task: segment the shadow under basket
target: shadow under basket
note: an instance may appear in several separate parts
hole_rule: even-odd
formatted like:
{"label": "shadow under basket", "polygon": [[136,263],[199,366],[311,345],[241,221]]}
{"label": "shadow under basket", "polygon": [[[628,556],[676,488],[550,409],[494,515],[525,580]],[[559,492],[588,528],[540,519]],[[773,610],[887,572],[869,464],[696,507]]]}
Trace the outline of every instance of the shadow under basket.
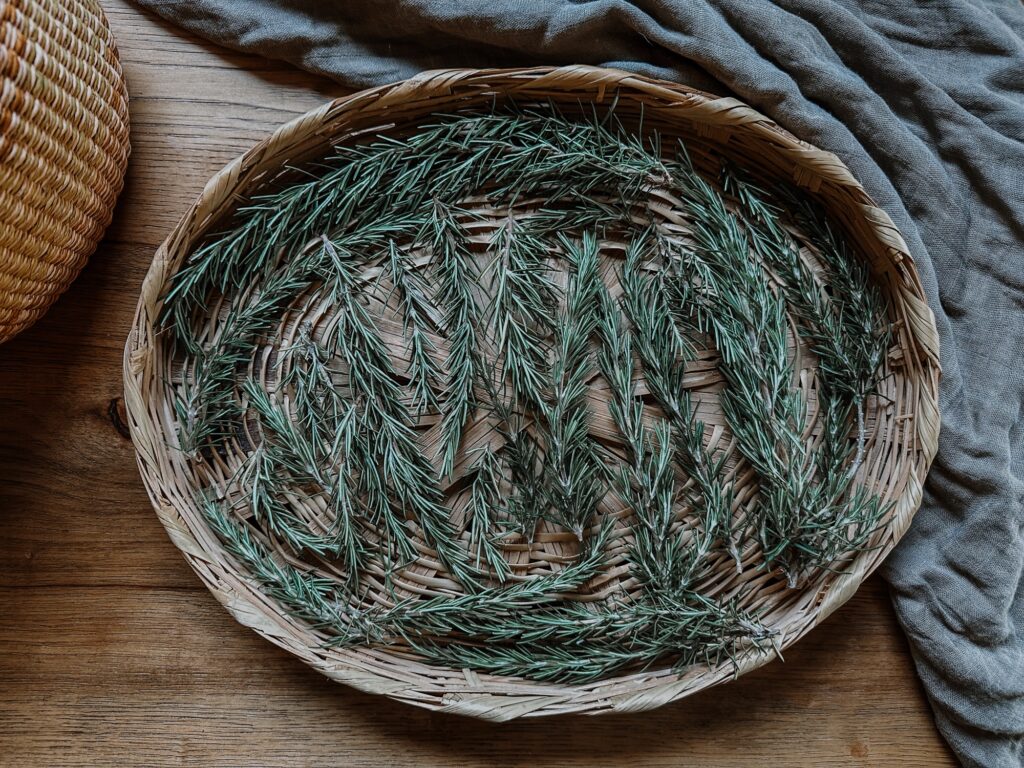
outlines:
{"label": "shadow under basket", "polygon": [[[125,398],[142,477],[161,521],[196,573],[235,618],[337,682],[430,709],[496,720],[564,713],[597,713],[647,710],[728,680],[769,661],[843,604],[904,534],[921,500],[922,484],[938,443],[938,345],[936,329],[910,255],[898,231],[836,157],[804,143],[740,102],[614,70],[575,66],[552,69],[437,71],[333,101],[283,126],[217,174],[162,244],[146,279],[124,358]],[[851,449],[846,466],[857,487],[876,498],[882,511],[858,545],[825,566],[787,575],[744,526],[765,493],[722,408],[729,377],[711,343],[693,351],[680,380],[700,425],[697,453],[714,458],[729,486],[729,516],[739,529],[710,547],[693,586],[711,601],[730,601],[742,615],[756,616],[762,643],[738,642],[725,653],[678,664],[671,654],[615,669],[585,682],[485,670],[426,657],[413,637],[396,634],[354,644],[334,642],[331,621],[364,621],[372,638],[376,620],[395,607],[460,599],[473,589],[449,567],[460,552],[440,549],[414,513],[405,521],[413,556],[389,572],[382,557],[367,556],[355,591],[346,593],[349,575],[340,559],[291,547],[236,486],[258,470],[271,400],[292,425],[306,431],[294,385],[297,367],[313,365],[294,350],[319,350],[339,323],[339,298],[315,281],[304,283],[223,375],[239,416],[230,432],[188,444],[184,437],[201,402],[189,399],[203,373],[166,322],[165,304],[198,250],[245,217],[246,203],[322,174],[339,147],[366,147],[385,135],[401,141],[454,116],[553,113],[563,120],[593,121],[612,112],[621,132],[661,137],[658,153],[683,142],[695,174],[714,180],[723,167],[737,168],[761,186],[788,183],[825,211],[881,296],[887,336],[872,395],[864,400],[856,459]],[[492,541],[508,571],[503,585],[488,568],[479,589],[490,595],[567,571],[584,558],[588,542],[602,535],[596,571],[567,593],[545,599],[625,612],[649,587],[634,568],[638,519],[609,479],[578,529],[543,518],[535,530],[506,530]],[[495,448],[494,415],[472,411],[449,469],[436,475],[454,542],[468,553],[480,540],[471,530],[470,498],[482,448]],[[501,250],[502,232],[516,230],[545,208],[543,200],[520,198],[508,203],[480,193],[458,199],[468,252],[484,263]],[[410,369],[409,326],[394,311],[408,287],[382,255],[373,267],[355,277],[395,372]],[[812,449],[824,439],[813,412],[822,395],[818,357],[792,320],[784,334],[793,397],[809,415],[802,437]],[[641,213],[626,212],[658,242],[698,237],[678,197],[653,185],[643,187]],[[595,354],[586,381],[587,428],[605,456],[627,457]],[[230,302],[254,302],[269,289],[263,286],[197,299],[188,320],[201,344],[213,345],[238,317]],[[629,246],[615,227],[602,227],[596,245],[596,270],[610,295],[622,301]],[[313,531],[326,532],[334,524],[321,492],[297,482],[281,503]],[[431,470],[438,470],[443,439],[439,418],[410,409],[408,423]],[[700,546],[701,517],[681,501],[661,532],[688,547]],[[315,234],[306,241],[265,256],[279,266],[316,248],[329,255],[333,247]],[[324,375],[349,395],[356,389],[351,367],[327,355]],[[546,263],[554,295],[569,295],[577,284],[555,255]],[[391,244],[393,256],[432,273],[430,248]],[[645,420],[654,420],[656,389],[645,372],[634,384]],[[435,317],[428,338],[437,355],[450,350],[452,324]],[[318,615],[294,609],[296,583],[318,594]],[[361,546],[382,551],[388,535],[364,520]],[[489,637],[515,651],[530,647],[530,637]],[[566,257],[576,240],[555,247],[579,271],[587,254]],[[418,179],[436,196],[446,193],[430,175]],[[527,615],[538,606],[514,604],[509,615]],[[682,471],[677,479],[680,499],[692,485]],[[407,403],[410,373],[395,384]],[[558,653],[586,655],[586,646],[577,644]],[[224,518],[211,517],[210,505],[223,503]],[[509,484],[504,502],[522,495]],[[594,655],[611,647],[595,640]]]}

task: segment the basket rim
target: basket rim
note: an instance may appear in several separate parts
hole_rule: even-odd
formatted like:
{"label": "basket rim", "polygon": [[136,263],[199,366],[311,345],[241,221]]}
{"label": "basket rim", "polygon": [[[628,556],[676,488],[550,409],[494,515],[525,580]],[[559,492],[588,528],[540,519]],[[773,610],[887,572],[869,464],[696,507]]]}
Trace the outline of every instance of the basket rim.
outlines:
{"label": "basket rim", "polygon": [[502,69],[451,69],[426,71],[406,80],[336,98],[286,123],[216,173],[159,246],[144,281],[123,358],[124,390],[129,426],[143,482],[157,515],[193,570],[234,618],[327,676],[352,687],[430,709],[500,721],[544,714],[640,711],[654,708],[760,667],[775,658],[776,654],[744,654],[736,664],[709,669],[698,687],[689,669],[679,674],[666,669],[630,673],[583,685],[557,685],[518,681],[479,687],[473,673],[433,668],[434,674],[444,673],[446,682],[461,681],[461,691],[444,693],[439,683],[431,690],[379,673],[391,657],[387,650],[351,653],[299,644],[289,631],[300,624],[281,614],[270,615],[260,607],[268,601],[254,581],[243,579],[218,559],[219,541],[189,523],[179,510],[182,499],[168,497],[161,485],[162,452],[172,450],[149,428],[151,404],[146,384],[151,375],[155,345],[154,322],[159,315],[163,290],[185,254],[217,218],[217,211],[237,200],[239,184],[258,184],[260,175],[246,172],[270,160],[280,167],[287,163],[288,151],[312,135],[324,141],[335,122],[371,103],[377,110],[411,99],[487,90],[510,94],[548,90],[597,89],[595,103],[620,90],[633,89],[674,109],[686,109],[694,121],[713,116],[716,123],[755,134],[792,163],[795,181],[815,192],[823,183],[841,189],[885,249],[888,266],[898,270],[909,335],[918,350],[922,371],[916,378],[916,461],[885,530],[892,538],[879,550],[862,550],[853,557],[848,569],[823,583],[813,597],[814,615],[799,631],[782,639],[779,650],[789,647],[846,601],[902,537],[921,501],[925,476],[937,449],[939,428],[938,383],[940,374],[937,330],[910,252],[889,216],[875,204],[844,164],[833,154],[806,143],[733,97],[719,97],[682,85],[607,68],[575,65]]}

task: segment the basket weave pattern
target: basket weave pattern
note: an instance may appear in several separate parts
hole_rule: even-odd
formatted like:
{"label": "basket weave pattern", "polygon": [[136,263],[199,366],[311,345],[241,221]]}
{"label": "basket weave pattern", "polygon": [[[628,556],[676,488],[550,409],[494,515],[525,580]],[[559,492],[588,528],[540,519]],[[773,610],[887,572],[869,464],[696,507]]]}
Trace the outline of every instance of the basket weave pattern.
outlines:
{"label": "basket weave pattern", "polygon": [[128,96],[113,37],[96,0],[6,0],[0,4],[0,198],[0,343],[34,323],[71,283],[97,245],[111,219],[115,202],[121,189],[129,151]]}
{"label": "basket weave pattern", "polygon": [[[649,709],[728,679],[737,671],[731,664],[692,667],[679,674],[667,666],[580,685],[542,684],[426,665],[398,648],[324,648],[322,633],[287,616],[223,548],[196,507],[195,492],[232,467],[199,467],[176,448],[177,427],[173,404],[175,369],[172,352],[154,330],[168,282],[197,244],[230,214],[239,201],[269,187],[291,167],[322,155],[356,133],[384,131],[415,124],[432,113],[485,108],[508,97],[519,103],[552,102],[569,111],[580,103],[611,104],[626,118],[640,115],[665,135],[682,137],[696,154],[724,157],[763,176],[789,180],[810,191],[843,227],[849,240],[866,259],[889,306],[895,336],[877,402],[869,416],[871,432],[860,480],[893,506],[890,516],[865,549],[842,562],[842,574],[822,573],[798,589],[791,589],[753,562],[744,562],[752,602],[787,647],[843,603],[900,538],[920,502],[922,483],[937,443],[938,350],[934,323],[903,240],[886,215],[875,207],[846,168],[832,155],[803,143],[735,99],[719,99],[684,88],[614,71],[583,67],[556,69],[436,72],[332,102],[284,126],[214,177],[159,250],[143,288],[135,324],[125,353],[125,396],[142,475],[161,520],[196,572],[235,617],[335,680],[424,707],[497,720],[565,712],[592,713]],[[537,574],[573,555],[571,535],[544,529],[523,568]],[[429,557],[413,568],[403,589],[429,594],[451,588],[453,583],[429,564]],[[713,428],[713,441],[729,442],[713,396],[701,400],[701,418]],[[602,576],[600,592],[631,587],[627,568],[615,568]],[[741,657],[738,671],[744,672],[767,661],[765,654]],[[266,376],[270,346],[253,361],[257,376]],[[732,580],[733,563],[722,561],[722,583]]]}

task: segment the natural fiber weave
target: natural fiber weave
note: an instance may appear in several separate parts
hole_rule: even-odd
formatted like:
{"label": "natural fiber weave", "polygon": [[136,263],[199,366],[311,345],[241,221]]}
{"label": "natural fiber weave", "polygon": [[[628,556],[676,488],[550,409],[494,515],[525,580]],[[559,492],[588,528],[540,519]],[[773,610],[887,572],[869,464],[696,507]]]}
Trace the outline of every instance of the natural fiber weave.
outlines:
{"label": "natural fiber weave", "polygon": [[36,321],[77,276],[111,220],[115,201],[122,187],[129,150],[128,95],[111,32],[97,0],[5,0],[0,3],[0,67],[3,77],[0,93],[0,342],[5,341]]}
{"label": "natural fiber weave", "polygon": [[[125,397],[142,475],[161,520],[194,569],[233,616],[336,680],[424,707],[498,720],[530,715],[645,710],[694,692],[763,664],[770,656],[752,653],[713,667],[697,665],[676,673],[667,665],[582,685],[543,684],[427,665],[403,648],[329,648],[323,632],[291,617],[223,547],[197,503],[204,487],[221,482],[237,468],[238,455],[196,456],[179,449],[179,426],[174,397],[182,375],[173,344],[155,331],[171,278],[208,234],[222,228],[239,202],[287,178],[294,166],[316,159],[357,134],[396,132],[435,114],[485,109],[513,98],[517,104],[552,103],[570,112],[582,103],[615,104],[615,113],[627,121],[641,117],[664,136],[684,139],[692,154],[708,159],[724,158],[764,179],[788,180],[811,192],[843,228],[845,236],[867,263],[888,304],[893,340],[877,392],[867,412],[868,438],[858,481],[892,505],[889,516],[865,547],[793,590],[779,574],[757,568],[762,555],[756,548],[744,548],[740,575],[732,559],[722,558],[719,570],[704,580],[720,593],[745,589],[745,608],[755,609],[785,648],[842,604],[902,535],[920,501],[923,480],[936,447],[939,421],[937,412],[938,356],[936,331],[910,257],[900,235],[836,157],[802,143],[735,99],[718,99],[682,87],[609,70],[569,66],[559,69],[434,72],[327,104],[285,126],[217,174],[159,250],[144,285],[135,324],[125,353]],[[510,557],[516,572],[533,576],[552,571],[578,551],[574,535],[546,526],[531,547],[521,546]],[[458,588],[428,551],[416,564],[395,578],[399,595],[449,594]],[[689,382],[700,391],[698,410],[718,450],[731,451],[729,432],[715,399],[716,372],[705,365]],[[273,375],[268,359],[293,341],[301,320],[291,310],[252,358],[249,374],[264,381]],[[601,574],[590,598],[638,588],[622,563]],[[801,382],[809,402],[814,396],[814,357],[799,349]],[[331,579],[331,571],[277,547],[279,560]],[[747,476],[737,472],[740,503],[756,492]],[[482,205],[483,228],[496,228],[497,211],[489,223]],[[219,322],[215,310],[208,321],[212,331]],[[299,314],[322,310],[298,307]]]}

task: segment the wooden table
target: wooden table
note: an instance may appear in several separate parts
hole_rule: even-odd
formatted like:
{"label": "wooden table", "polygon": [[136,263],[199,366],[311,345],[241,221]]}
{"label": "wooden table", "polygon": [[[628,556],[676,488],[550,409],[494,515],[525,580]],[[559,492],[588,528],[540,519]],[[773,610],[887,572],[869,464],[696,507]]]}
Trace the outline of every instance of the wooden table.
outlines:
{"label": "wooden table", "polygon": [[954,765],[936,730],[881,580],[872,577],[855,598],[778,662],[726,686],[643,715],[552,719],[495,725],[421,711],[336,686],[234,622],[192,574],[155,517],[143,490],[121,415],[121,352],[144,275],[156,246],[212,173],[279,124],[341,92],[338,86],[278,63],[228,52],[185,35],[121,0],[104,0],[130,83],[133,151],[126,188],[106,240],[73,287],[40,323],[0,349],[0,764],[7,766],[478,766],[691,766]]}

